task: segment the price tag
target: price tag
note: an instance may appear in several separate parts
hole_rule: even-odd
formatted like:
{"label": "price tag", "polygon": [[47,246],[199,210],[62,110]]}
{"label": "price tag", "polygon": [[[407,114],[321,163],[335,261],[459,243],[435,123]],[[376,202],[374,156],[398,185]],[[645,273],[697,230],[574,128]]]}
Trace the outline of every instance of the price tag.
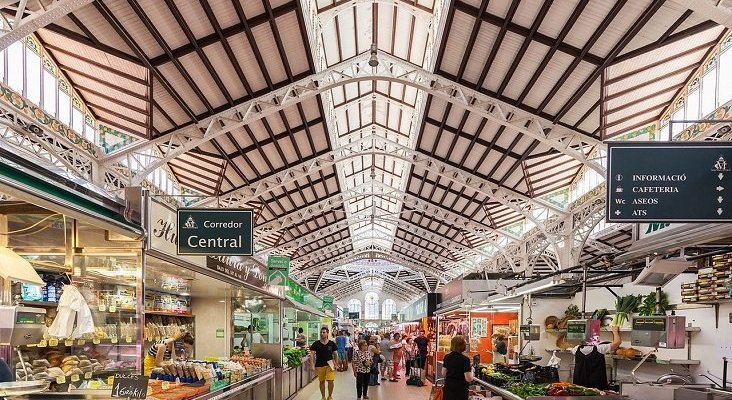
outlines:
{"label": "price tag", "polygon": [[106,306],[104,304],[100,304],[98,307],[99,312],[105,312],[106,310]]}
{"label": "price tag", "polygon": [[80,378],[78,374],[75,374],[71,375],[71,379],[70,377],[71,382],[76,382],[80,380]]}
{"label": "price tag", "polygon": [[125,338],[125,342],[129,344],[130,343],[132,343],[132,337],[128,336],[126,337]]}
{"label": "price tag", "polygon": [[170,382],[166,381],[163,381],[161,386],[162,390],[168,390],[170,387]]}
{"label": "price tag", "polygon": [[80,345],[85,345],[86,341],[84,339],[80,339],[77,341],[77,345],[82,346]]}
{"label": "price tag", "polygon": [[114,382],[114,375],[107,377],[107,385],[112,385]]}
{"label": "price tag", "polygon": [[93,373],[91,372],[86,372],[84,375],[84,379],[92,379],[92,377]]}
{"label": "price tag", "polygon": [[95,390],[100,388],[100,383],[96,380],[94,380],[89,382],[89,389]]}
{"label": "price tag", "polygon": [[93,344],[100,344],[100,339],[98,338],[94,338],[93,340]]}
{"label": "price tag", "polygon": [[37,347],[42,348],[42,347],[46,347],[47,345],[47,344],[46,340],[41,340],[37,345]]}
{"label": "price tag", "polygon": [[111,343],[113,344],[117,344],[118,342],[118,338],[116,337],[112,337],[111,339]]}
{"label": "price tag", "polygon": [[64,345],[68,347],[73,346],[74,342],[74,341],[70,339],[66,339],[64,342]]}
{"label": "price tag", "polygon": [[66,377],[64,376],[58,376],[56,379],[56,383],[58,384],[62,384],[66,383]]}
{"label": "price tag", "polygon": [[116,312],[117,308],[115,305],[111,305],[109,308],[109,312],[113,313]]}
{"label": "price tag", "polygon": [[58,339],[52,338],[53,339],[49,339],[48,344],[51,347],[55,347],[59,345],[59,343]]}

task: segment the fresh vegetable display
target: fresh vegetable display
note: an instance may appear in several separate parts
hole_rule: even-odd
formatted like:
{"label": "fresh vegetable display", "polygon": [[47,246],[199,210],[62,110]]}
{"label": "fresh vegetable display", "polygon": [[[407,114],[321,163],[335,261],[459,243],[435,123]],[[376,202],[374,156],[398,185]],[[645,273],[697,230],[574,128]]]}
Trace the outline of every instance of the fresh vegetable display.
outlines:
{"label": "fresh vegetable display", "polygon": [[[643,299],[639,306],[638,311],[639,315],[644,316],[650,316],[655,315],[656,309],[656,292],[654,291],[642,297]],[[663,315],[668,310],[672,309],[674,307],[670,306],[667,293],[662,291],[661,294],[660,307],[660,311]]]}
{"label": "fresh vegetable display", "polygon": [[302,363],[302,358],[306,355],[306,351],[307,350],[295,347],[284,349],[283,354],[286,359],[287,365],[292,368],[293,367],[299,367]]}
{"label": "fresh vegetable display", "polygon": [[616,304],[616,315],[613,321],[613,326],[620,327],[628,318],[629,314],[635,312],[639,305],[641,300],[642,296],[628,295],[626,296],[618,297]]}
{"label": "fresh vegetable display", "polygon": [[534,396],[601,396],[605,393],[597,389],[584,387],[566,382],[560,382],[549,384],[535,384],[514,382],[508,385],[506,389],[524,399]]}

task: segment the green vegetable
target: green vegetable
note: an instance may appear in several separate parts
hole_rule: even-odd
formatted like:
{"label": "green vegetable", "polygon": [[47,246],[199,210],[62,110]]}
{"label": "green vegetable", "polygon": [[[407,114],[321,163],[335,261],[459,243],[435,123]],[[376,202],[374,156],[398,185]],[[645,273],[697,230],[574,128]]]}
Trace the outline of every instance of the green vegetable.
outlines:
{"label": "green vegetable", "polygon": [[616,315],[613,321],[613,326],[621,327],[625,321],[628,317],[628,315],[636,311],[640,302],[642,296],[629,295],[627,296],[623,296],[618,298],[616,304]]}
{"label": "green vegetable", "polygon": [[[656,292],[654,291],[643,297],[643,301],[638,310],[639,314],[642,316],[650,316],[655,314]],[[660,310],[664,315],[666,311],[672,309],[672,306],[670,306],[666,292],[661,291]]]}

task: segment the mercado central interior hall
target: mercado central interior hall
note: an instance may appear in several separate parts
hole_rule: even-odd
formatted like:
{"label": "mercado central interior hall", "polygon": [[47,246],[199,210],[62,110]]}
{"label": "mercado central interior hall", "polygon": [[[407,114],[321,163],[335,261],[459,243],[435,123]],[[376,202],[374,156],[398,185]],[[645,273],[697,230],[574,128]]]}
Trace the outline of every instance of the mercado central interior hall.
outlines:
{"label": "mercado central interior hall", "polygon": [[732,400],[732,179],[732,0],[0,0],[0,400],[150,399],[157,400]]}

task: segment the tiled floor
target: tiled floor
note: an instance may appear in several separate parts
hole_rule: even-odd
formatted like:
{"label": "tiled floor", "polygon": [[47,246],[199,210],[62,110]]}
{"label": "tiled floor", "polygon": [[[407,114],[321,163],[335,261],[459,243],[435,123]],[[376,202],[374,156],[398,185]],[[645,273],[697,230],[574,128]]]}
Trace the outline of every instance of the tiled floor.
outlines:
{"label": "tiled floor", "polygon": [[[381,386],[370,386],[368,390],[368,395],[371,400],[428,400],[431,389],[428,381],[425,382],[429,385],[423,387],[407,386],[403,371],[401,373],[402,378],[397,382],[381,381]],[[333,400],[356,400],[356,395],[355,378],[351,369],[346,372],[337,372],[336,376]],[[321,400],[317,379],[315,380],[298,393],[293,400]]]}

